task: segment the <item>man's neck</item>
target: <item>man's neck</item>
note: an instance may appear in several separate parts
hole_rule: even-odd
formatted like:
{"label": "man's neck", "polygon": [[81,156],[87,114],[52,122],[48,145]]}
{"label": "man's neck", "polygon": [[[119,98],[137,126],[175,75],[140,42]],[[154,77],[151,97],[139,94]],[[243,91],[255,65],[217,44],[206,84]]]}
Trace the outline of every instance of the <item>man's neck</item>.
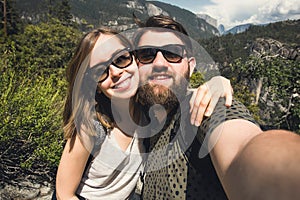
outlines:
{"label": "man's neck", "polygon": [[168,117],[171,117],[177,112],[178,108],[176,105],[174,108],[170,109],[166,109],[162,106],[160,105],[156,105],[152,107],[154,115],[155,119],[156,118],[159,123],[163,123],[167,121]]}
{"label": "man's neck", "polygon": [[166,112],[166,110],[160,107],[161,108],[158,108],[154,109],[154,115],[156,119],[157,119],[159,123],[161,123],[166,120],[166,118],[169,112]]}

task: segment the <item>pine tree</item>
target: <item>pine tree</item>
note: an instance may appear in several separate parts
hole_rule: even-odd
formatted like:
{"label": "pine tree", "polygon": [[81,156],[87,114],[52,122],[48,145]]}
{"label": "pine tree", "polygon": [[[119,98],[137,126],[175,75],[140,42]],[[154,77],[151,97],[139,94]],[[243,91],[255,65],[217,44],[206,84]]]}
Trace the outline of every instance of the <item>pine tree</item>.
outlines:
{"label": "pine tree", "polygon": [[70,11],[71,9],[69,2],[69,0],[62,0],[57,6],[57,18],[66,25],[70,25],[71,24],[72,16]]}
{"label": "pine tree", "polygon": [[56,18],[60,20],[64,25],[71,25],[72,21],[71,7],[69,3],[69,0],[48,0],[48,15],[50,18]]}
{"label": "pine tree", "polygon": [[3,34],[5,37],[11,35],[19,33],[22,29],[22,25],[21,20],[19,16],[19,14],[15,8],[16,8],[15,4],[15,0],[2,0],[1,3],[1,10],[0,12],[2,20],[1,29],[4,31],[0,34]]}

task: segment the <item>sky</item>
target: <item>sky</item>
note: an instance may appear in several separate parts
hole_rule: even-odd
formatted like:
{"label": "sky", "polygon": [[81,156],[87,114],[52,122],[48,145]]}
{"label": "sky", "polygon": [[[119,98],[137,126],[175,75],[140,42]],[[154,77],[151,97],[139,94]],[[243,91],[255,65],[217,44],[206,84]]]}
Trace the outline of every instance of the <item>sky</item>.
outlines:
{"label": "sky", "polygon": [[184,8],[198,14],[198,13],[207,14],[214,18],[218,20],[218,25],[223,24],[227,30],[237,25],[249,23],[256,24],[263,24],[290,19],[300,19],[300,0],[159,0],[159,1],[175,5],[179,7]]}

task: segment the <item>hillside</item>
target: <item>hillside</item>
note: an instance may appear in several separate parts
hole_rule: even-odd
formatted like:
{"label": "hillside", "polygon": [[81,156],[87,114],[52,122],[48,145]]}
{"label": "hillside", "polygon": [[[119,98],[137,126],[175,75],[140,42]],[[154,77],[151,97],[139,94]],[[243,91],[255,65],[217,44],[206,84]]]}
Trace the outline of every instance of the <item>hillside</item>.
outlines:
{"label": "hillside", "polygon": [[[236,34],[229,34],[218,37],[214,37],[209,39],[200,40],[201,45],[210,53],[214,60],[224,65],[231,63],[234,59],[239,58],[246,58],[252,53],[254,48],[256,48],[257,44],[257,39],[262,38],[275,40],[279,42],[279,46],[284,46],[285,49],[299,49],[300,39],[300,20],[289,20],[280,22],[272,23],[265,26],[258,26],[252,25],[244,32]],[[292,59],[296,59],[295,55]],[[271,46],[267,48],[269,48],[272,50]],[[278,48],[273,49],[274,50]]]}
{"label": "hillside", "polygon": [[[214,27],[198,17],[197,15],[187,10],[169,4],[156,1],[134,0],[70,0],[71,12],[74,20],[78,23],[92,24],[95,27],[102,25],[106,25],[117,28],[121,30],[126,30],[136,26],[133,20],[132,15],[134,12],[139,18],[144,19],[151,15],[163,14],[172,16],[178,21],[184,24],[190,34],[194,39],[209,38],[218,34],[218,30]],[[21,14],[22,18],[26,19],[34,23],[45,18],[48,11],[48,7],[44,6],[48,0],[29,0],[25,1],[21,0],[16,0],[17,7]]]}

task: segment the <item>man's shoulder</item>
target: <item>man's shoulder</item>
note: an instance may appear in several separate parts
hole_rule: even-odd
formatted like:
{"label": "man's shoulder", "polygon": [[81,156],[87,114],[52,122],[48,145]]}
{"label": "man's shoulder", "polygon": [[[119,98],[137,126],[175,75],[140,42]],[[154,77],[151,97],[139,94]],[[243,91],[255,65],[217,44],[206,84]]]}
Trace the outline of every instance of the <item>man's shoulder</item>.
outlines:
{"label": "man's shoulder", "polygon": [[249,121],[257,125],[259,124],[254,120],[254,119],[252,115],[248,109],[247,110],[246,106],[236,99],[233,99],[232,105],[230,107],[226,107],[225,104],[225,98],[220,98],[220,99],[215,108],[211,116],[209,117],[205,117],[202,122],[198,129],[198,131],[197,136],[199,141],[203,142],[204,139],[213,132],[213,130],[223,122],[235,119],[241,119]]}

